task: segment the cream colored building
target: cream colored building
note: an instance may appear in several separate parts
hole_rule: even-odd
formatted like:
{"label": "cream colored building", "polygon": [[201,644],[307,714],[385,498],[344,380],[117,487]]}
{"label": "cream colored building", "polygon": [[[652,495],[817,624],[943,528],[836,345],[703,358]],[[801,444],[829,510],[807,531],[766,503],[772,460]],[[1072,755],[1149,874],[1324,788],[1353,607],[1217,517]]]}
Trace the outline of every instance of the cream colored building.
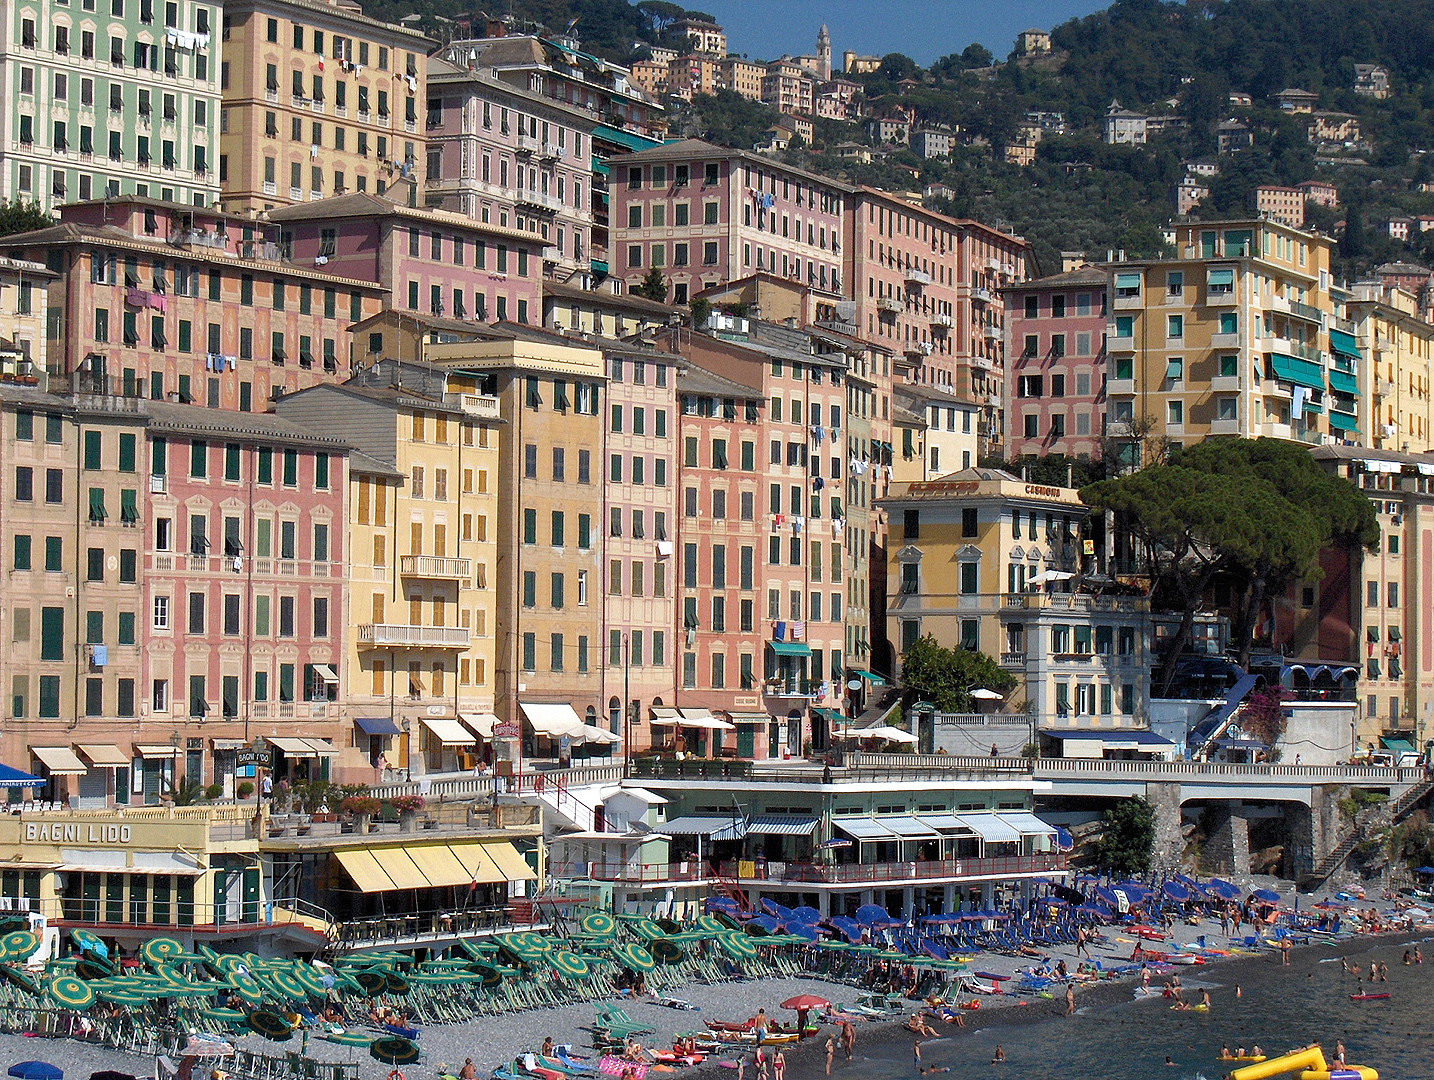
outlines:
{"label": "cream colored building", "polygon": [[495,616],[498,520],[498,402],[489,396],[447,390],[447,373],[419,365],[384,362],[367,369],[360,378],[370,385],[321,386],[280,399],[275,411],[298,426],[327,434],[340,434],[356,449],[351,460],[346,544],[350,555],[351,597],[344,669],[348,683],[340,694],[349,711],[352,745],[368,752],[370,761],[417,774],[469,767],[476,742],[492,737],[497,620]]}
{"label": "cream colored building", "polygon": [[357,4],[332,0],[234,0],[224,8],[220,163],[221,201],[225,209],[254,212],[354,191],[386,194],[402,204],[421,181],[426,158],[427,51],[435,44],[416,31],[363,15]]}
{"label": "cream colored building", "polygon": [[755,101],[762,100],[762,81],[766,71],[766,65],[729,56],[721,62],[721,71],[722,85],[744,98]]}
{"label": "cream colored building", "polygon": [[1331,324],[1330,337],[1336,359],[1344,359],[1357,374],[1362,393],[1358,399],[1360,444],[1378,449],[1419,454],[1434,450],[1431,434],[1434,412],[1431,406],[1431,358],[1434,354],[1434,327],[1422,317],[1416,296],[1398,287],[1374,282],[1356,283],[1344,298],[1343,309],[1346,318]]}
{"label": "cream colored building", "polygon": [[1164,446],[1198,441],[1210,435],[1268,436],[1315,444],[1358,439],[1358,384],[1331,362],[1326,326],[1335,313],[1330,288],[1330,240],[1268,219],[1211,223],[1180,223],[1173,226],[1175,258],[1110,265],[1107,382],[1109,436],[1126,441],[1121,459],[1134,467]]}
{"label": "cream colored building", "polygon": [[48,356],[48,285],[56,277],[43,264],[0,256],[0,378],[13,377],[24,385],[47,386]]}

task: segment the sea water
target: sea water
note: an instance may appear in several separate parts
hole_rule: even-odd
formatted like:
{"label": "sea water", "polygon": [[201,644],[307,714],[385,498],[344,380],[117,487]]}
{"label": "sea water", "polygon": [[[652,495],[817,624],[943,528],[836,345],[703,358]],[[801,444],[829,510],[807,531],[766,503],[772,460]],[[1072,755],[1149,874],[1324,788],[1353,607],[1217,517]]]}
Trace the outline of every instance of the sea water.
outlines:
{"label": "sea water", "polygon": [[[1134,1001],[1129,987],[1117,1001],[1082,1005],[1078,989],[1076,1015],[1065,1018],[1063,1000],[1031,999],[1009,1022],[992,1010],[967,1012],[965,1029],[942,1026],[942,1038],[923,1041],[922,1065],[950,1068],[950,1080],[971,1076],[1039,1080],[1218,1080],[1238,1064],[1219,1061],[1220,1047],[1258,1046],[1270,1057],[1316,1041],[1332,1057],[1337,1039],[1345,1042],[1347,1063],[1375,1067],[1382,1080],[1430,1080],[1434,1073],[1434,938],[1411,935],[1407,938],[1385,938],[1374,948],[1344,942],[1338,950],[1319,944],[1293,951],[1288,968],[1274,955],[1178,970],[1188,1000],[1198,1000],[1199,987],[1210,989],[1210,1012],[1172,1011],[1168,1000],[1158,995]],[[904,1033],[859,1040],[855,1059],[847,1065],[839,1052],[832,1076],[844,1080],[881,1080],[917,1076],[910,1045],[914,1039]],[[1360,984],[1337,963],[1319,962],[1342,954],[1363,967],[1365,991],[1391,993],[1389,1001],[1350,1002]],[[1388,981],[1371,986],[1367,978],[1371,960],[1388,964]],[[1402,955],[1419,942],[1426,962],[1421,966],[1403,966]],[[815,1057],[792,1080],[822,1073],[822,1063]],[[1006,1053],[1004,1063],[991,1062],[998,1043]]]}

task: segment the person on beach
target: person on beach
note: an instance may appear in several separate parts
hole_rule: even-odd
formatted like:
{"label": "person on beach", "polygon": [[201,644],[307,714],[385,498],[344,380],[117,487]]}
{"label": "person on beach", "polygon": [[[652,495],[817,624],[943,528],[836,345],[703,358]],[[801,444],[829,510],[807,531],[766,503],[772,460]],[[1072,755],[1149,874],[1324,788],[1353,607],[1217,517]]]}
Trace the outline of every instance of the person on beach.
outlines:
{"label": "person on beach", "polygon": [[843,1049],[847,1060],[851,1061],[853,1057],[854,1049],[856,1042],[856,1035],[854,1025],[848,1020],[844,1020],[842,1024],[842,1031],[841,1040]]}
{"label": "person on beach", "polygon": [[459,1073],[460,1080],[475,1080],[476,1076],[476,1068],[473,1063],[471,1057],[465,1058],[464,1064]]}
{"label": "person on beach", "polygon": [[1422,965],[1422,951],[1417,943],[1414,949],[1414,965]]}
{"label": "person on beach", "polygon": [[1332,1064],[1343,1067],[1345,1064],[1346,1050],[1342,1040],[1337,1040],[1334,1056]]}
{"label": "person on beach", "polygon": [[825,1045],[825,1075],[830,1076],[835,1053],[835,1037],[829,1036]]}
{"label": "person on beach", "polygon": [[1383,962],[1380,962],[1379,967],[1379,982],[1387,982],[1387,964]]}
{"label": "person on beach", "polygon": [[540,1051],[541,1056],[546,1057],[551,1057],[554,1049],[554,1042],[552,1036],[547,1036],[543,1042]]}
{"label": "person on beach", "polygon": [[759,1044],[754,1056],[754,1060],[757,1080],[767,1080],[768,1068],[768,1060],[764,1050]]}
{"label": "person on beach", "polygon": [[1251,1055],[1252,1057],[1257,1058],[1264,1056],[1260,1047],[1257,1043],[1252,1046]]}
{"label": "person on beach", "polygon": [[1412,962],[1412,958],[1410,950],[1406,949],[1403,955],[1402,962],[1404,966],[1410,966]]}
{"label": "person on beach", "polygon": [[1065,994],[1065,1016],[1070,1016],[1074,1014],[1075,1008],[1075,998],[1073,986],[1067,983]]}
{"label": "person on beach", "polygon": [[1201,1004],[1207,1008],[1212,1004],[1208,990],[1202,989],[1201,992]]}
{"label": "person on beach", "polygon": [[1176,1065],[1171,1055],[1167,1055],[1164,1064],[1168,1067],[1172,1067]]}
{"label": "person on beach", "polygon": [[992,1061],[992,1064],[1005,1062],[1006,1058],[1002,1044],[998,1044],[995,1051]]}
{"label": "person on beach", "polygon": [[924,1074],[921,1055],[921,1043],[919,1038],[913,1042],[913,1055],[915,1068],[918,1074]]}
{"label": "person on beach", "polygon": [[745,1056],[739,1056],[737,1060],[737,1080],[743,1080],[745,1074],[746,1062]]}
{"label": "person on beach", "polygon": [[1147,965],[1142,964],[1141,973],[1141,987],[1143,992],[1149,993],[1151,973]]}
{"label": "person on beach", "polygon": [[768,1020],[764,1010],[760,1006],[753,1019],[753,1026],[757,1042],[759,1046],[763,1043],[766,1037],[768,1028]]}
{"label": "person on beach", "polygon": [[1078,927],[1076,934],[1076,950],[1078,958],[1083,952],[1089,959],[1090,955],[1088,945],[1088,938],[1087,933],[1084,927]]}
{"label": "person on beach", "polygon": [[784,1080],[785,1069],[786,1065],[784,1054],[780,1046],[774,1056],[772,1062],[773,1080]]}

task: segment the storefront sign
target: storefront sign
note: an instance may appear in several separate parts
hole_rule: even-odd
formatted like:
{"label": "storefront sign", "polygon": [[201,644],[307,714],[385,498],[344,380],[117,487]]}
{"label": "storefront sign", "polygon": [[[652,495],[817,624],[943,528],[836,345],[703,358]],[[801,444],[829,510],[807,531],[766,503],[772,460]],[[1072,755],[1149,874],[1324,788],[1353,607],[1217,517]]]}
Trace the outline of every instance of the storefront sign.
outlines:
{"label": "storefront sign", "polygon": [[235,751],[235,766],[253,766],[268,767],[272,761],[269,753],[249,748],[243,748]]}
{"label": "storefront sign", "polygon": [[521,734],[521,727],[518,723],[504,722],[502,723],[496,723],[493,728],[493,734],[494,738],[518,738]]}
{"label": "storefront sign", "polygon": [[24,823],[24,839],[28,842],[103,844],[127,844],[131,842],[132,831],[130,825],[103,823],[32,822]]}

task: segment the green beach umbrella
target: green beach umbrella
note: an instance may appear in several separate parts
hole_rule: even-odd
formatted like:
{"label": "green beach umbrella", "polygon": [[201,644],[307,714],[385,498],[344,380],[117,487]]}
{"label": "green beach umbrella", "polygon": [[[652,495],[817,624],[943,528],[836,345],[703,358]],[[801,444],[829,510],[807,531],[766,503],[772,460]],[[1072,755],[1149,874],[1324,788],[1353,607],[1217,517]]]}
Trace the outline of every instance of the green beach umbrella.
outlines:
{"label": "green beach umbrella", "polygon": [[99,996],[112,1003],[130,1006],[144,1006],[150,999],[138,991],[116,988],[114,989],[103,989],[98,992]]}
{"label": "green beach umbrella", "polygon": [[369,1045],[369,1052],[372,1057],[381,1062],[393,1065],[412,1064],[420,1059],[420,1048],[411,1040],[397,1036],[386,1036],[373,1040]]}
{"label": "green beach umbrella", "polygon": [[142,958],[151,964],[157,966],[173,962],[186,955],[183,947],[180,942],[168,937],[157,937],[147,941],[140,947],[139,951]]}
{"label": "green beach umbrella", "polygon": [[652,955],[643,946],[631,943],[626,943],[614,950],[614,955],[618,960],[634,970],[640,972],[651,972],[655,966]]}
{"label": "green beach umbrella", "polygon": [[340,1045],[353,1047],[360,1046],[368,1046],[372,1038],[366,1034],[358,1032],[345,1031],[343,1032],[332,1032],[320,1037],[325,1041]]}
{"label": "green beach umbrella", "polygon": [[246,1023],[247,1015],[243,1010],[218,1007],[199,1010],[202,1016],[220,1023],[230,1025]]}
{"label": "green beach umbrella", "polygon": [[605,912],[593,912],[583,917],[580,923],[581,928],[585,933],[595,936],[609,936],[615,932],[616,924],[614,919]]}
{"label": "green beach umbrella", "polygon": [[225,983],[233,989],[244,1002],[256,1006],[263,1002],[263,993],[260,987],[252,978],[232,972],[226,976]]}
{"label": "green beach umbrella", "polygon": [[656,939],[649,942],[647,948],[655,959],[665,964],[673,964],[680,963],[684,958],[683,950],[670,939]]}
{"label": "green beach umbrella", "polygon": [[93,954],[100,962],[110,963],[108,948],[99,936],[89,931],[77,928],[70,931],[70,939],[82,953]]}
{"label": "green beach umbrella", "polygon": [[370,997],[376,997],[384,993],[387,988],[387,980],[383,974],[373,971],[358,971],[353,974],[353,978],[363,993]]}
{"label": "green beach umbrella", "polygon": [[72,975],[57,975],[48,982],[46,989],[51,999],[65,1008],[80,1010],[87,1008],[93,1003],[95,996],[93,988],[87,983]]}
{"label": "green beach umbrella", "polygon": [[491,965],[474,963],[471,969],[480,976],[482,986],[490,988],[497,985],[501,982],[503,972],[497,967]]}
{"label": "green beach umbrella", "polygon": [[39,948],[40,942],[39,937],[31,931],[25,930],[9,931],[0,938],[0,958],[9,961],[22,961],[27,959]]}
{"label": "green beach umbrella", "polygon": [[696,928],[708,934],[721,933],[728,929],[728,925],[711,915],[701,915],[696,922]]}
{"label": "green beach umbrella", "polygon": [[247,1016],[248,1026],[255,1032],[272,1041],[280,1042],[289,1040],[293,1034],[293,1026],[283,1015],[267,1010],[255,1010]]}
{"label": "green beach umbrella", "polygon": [[276,990],[291,1000],[302,1001],[308,997],[308,990],[294,975],[288,972],[276,970],[270,973],[270,981]]}
{"label": "green beach umbrella", "polygon": [[823,940],[816,943],[819,949],[834,951],[849,951],[852,947],[849,943],[831,940]]}
{"label": "green beach umbrella", "polygon": [[590,973],[589,965],[582,957],[572,951],[564,950],[555,950],[547,954],[547,960],[550,966],[561,975],[573,979],[586,979]]}
{"label": "green beach umbrella", "polygon": [[389,993],[399,995],[408,993],[410,988],[409,984],[405,977],[388,972],[385,976],[385,981],[386,987]]}
{"label": "green beach umbrella", "polygon": [[721,948],[729,954],[733,959],[742,960],[753,958],[757,955],[757,949],[747,938],[738,933],[729,932],[717,936],[716,940]]}
{"label": "green beach umbrella", "polygon": [[77,976],[87,980],[100,980],[106,978],[111,974],[108,966],[96,963],[89,959],[83,959],[76,964],[74,969]]}
{"label": "green beach umbrella", "polygon": [[7,965],[0,968],[0,972],[7,981],[31,994],[37,995],[41,994],[41,987],[35,977],[22,970]]}
{"label": "green beach umbrella", "polygon": [[666,936],[665,931],[650,919],[642,918],[632,922],[632,928],[634,933],[645,941],[650,942]]}
{"label": "green beach umbrella", "polygon": [[291,977],[311,995],[322,998],[326,996],[328,988],[324,982],[323,976],[315,969],[307,965],[296,963],[291,972]]}

